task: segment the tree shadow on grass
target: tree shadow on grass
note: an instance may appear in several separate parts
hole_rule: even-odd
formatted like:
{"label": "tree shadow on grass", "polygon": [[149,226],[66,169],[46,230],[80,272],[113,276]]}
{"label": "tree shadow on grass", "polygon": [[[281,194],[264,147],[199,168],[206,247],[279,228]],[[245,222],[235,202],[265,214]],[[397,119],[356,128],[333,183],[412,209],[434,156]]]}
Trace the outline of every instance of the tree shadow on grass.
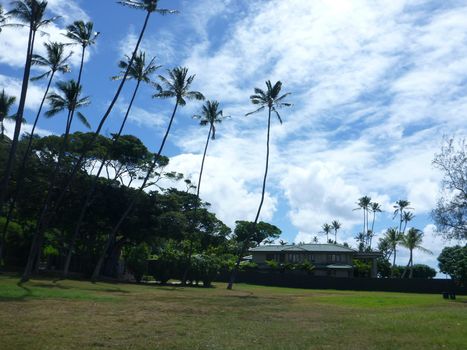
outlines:
{"label": "tree shadow on grass", "polygon": [[16,285],[20,288],[22,289],[22,294],[16,295],[1,295],[0,293],[0,302],[12,302],[25,301],[33,296],[31,289],[28,288],[21,283],[19,281]]}

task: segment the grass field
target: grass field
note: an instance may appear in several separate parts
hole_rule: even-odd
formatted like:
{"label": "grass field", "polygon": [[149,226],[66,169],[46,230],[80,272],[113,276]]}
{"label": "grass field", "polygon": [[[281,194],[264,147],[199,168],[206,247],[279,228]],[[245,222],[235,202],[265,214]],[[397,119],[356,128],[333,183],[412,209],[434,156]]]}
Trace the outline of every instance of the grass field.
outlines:
{"label": "grass field", "polygon": [[0,276],[0,349],[152,349],[393,349],[467,349],[467,297],[461,297],[456,301],[443,300],[440,295],[428,295],[374,292],[326,291],[264,287],[249,285],[236,285],[234,291],[225,291],[225,285],[219,284],[211,289],[170,287],[66,281],[34,280],[22,286],[17,286],[18,277]]}

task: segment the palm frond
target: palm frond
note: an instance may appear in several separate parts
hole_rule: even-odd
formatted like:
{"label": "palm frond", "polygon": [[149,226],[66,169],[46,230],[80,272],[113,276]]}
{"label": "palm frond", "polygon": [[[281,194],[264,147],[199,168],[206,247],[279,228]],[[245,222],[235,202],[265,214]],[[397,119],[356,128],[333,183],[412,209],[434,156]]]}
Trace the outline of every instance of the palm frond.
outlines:
{"label": "palm frond", "polygon": [[260,107],[256,110],[252,112],[246,113],[245,116],[248,116],[256,113],[261,111],[265,109],[265,106],[262,106]]}
{"label": "palm frond", "polygon": [[77,116],[80,121],[86,128],[91,129],[91,126],[87,119],[81,112],[77,112]]}

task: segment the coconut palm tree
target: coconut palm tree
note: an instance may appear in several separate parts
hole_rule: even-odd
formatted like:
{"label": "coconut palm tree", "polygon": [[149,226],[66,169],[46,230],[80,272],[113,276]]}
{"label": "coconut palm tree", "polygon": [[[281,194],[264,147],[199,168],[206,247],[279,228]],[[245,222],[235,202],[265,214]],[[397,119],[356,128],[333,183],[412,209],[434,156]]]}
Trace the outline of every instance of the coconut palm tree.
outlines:
{"label": "coconut palm tree", "polygon": [[[102,160],[99,168],[97,172],[83,204],[70,242],[63,272],[63,278],[67,277],[74,248],[81,229],[82,224],[88,209],[92,201],[99,178],[109,158],[111,151],[120,138],[125,126],[133,104],[142,82],[149,84],[152,83],[151,77],[160,66],[155,65],[155,57],[146,64],[146,57],[144,52],[139,52],[130,68],[129,74],[127,76],[128,80],[135,80],[136,84],[128,107],[117,134],[115,134],[111,145]],[[113,77],[114,80],[122,79],[124,74],[128,68],[131,58],[126,55],[126,60],[119,61],[119,66],[122,70],[122,75]]]}
{"label": "coconut palm tree", "polygon": [[209,126],[208,136],[207,137],[203,155],[201,165],[197,188],[196,196],[199,198],[201,183],[205,160],[206,155],[210,139],[215,140],[216,136],[216,124],[220,124],[227,116],[223,116],[223,110],[219,110],[219,103],[216,101],[207,101],[203,107],[200,115],[194,115],[193,118],[200,120],[200,126]]}
{"label": "coconut palm tree", "polygon": [[246,114],[246,116],[259,112],[267,108],[268,112],[268,118],[266,150],[266,162],[263,180],[261,200],[254,220],[255,226],[258,221],[264,200],[265,192],[269,161],[270,136],[271,120],[272,112],[276,115],[280,123],[282,124],[282,120],[280,115],[277,110],[284,107],[290,107],[292,103],[284,102],[284,99],[291,93],[286,93],[281,95],[282,83],[279,81],[272,85],[271,81],[267,80],[266,83],[267,90],[263,91],[262,89],[254,88],[255,94],[250,96],[251,103],[255,105],[259,105],[260,107],[254,111]]}
{"label": "coconut palm tree", "polygon": [[408,263],[401,277],[404,278],[409,268],[410,269],[409,278],[413,278],[413,250],[417,249],[428,254],[432,254],[432,252],[425,248],[421,246],[423,239],[424,232],[420,230],[415,228],[410,228],[407,233],[402,239],[401,244],[405,247],[410,250],[410,255]]}
{"label": "coconut palm tree", "polygon": [[391,249],[393,257],[393,262],[392,266],[395,267],[396,261],[397,249],[397,245],[401,243],[403,236],[400,232],[395,226],[394,228],[390,228],[388,229],[383,237],[391,247]]}
{"label": "coconut palm tree", "polygon": [[402,231],[402,227],[404,220],[403,221],[404,210],[409,209],[414,209],[408,206],[410,206],[410,202],[406,200],[398,200],[393,207],[394,207],[393,220],[398,214],[399,216],[399,232],[403,232],[402,233],[405,231]]}
{"label": "coconut palm tree", "polygon": [[374,226],[376,217],[376,213],[381,213],[382,211],[382,209],[379,203],[375,202],[371,202],[369,208],[373,214],[371,230],[371,234],[369,238],[369,247],[371,250],[372,243],[372,239],[374,236]]}
{"label": "coconut palm tree", "polygon": [[334,231],[335,239],[334,243],[338,244],[337,243],[337,232],[341,227],[341,223],[339,222],[340,221],[334,220],[331,222],[331,226]]}
{"label": "coconut palm tree", "polygon": [[326,234],[326,243],[329,243],[329,234],[333,228],[330,224],[326,223],[322,225],[322,232]]}
{"label": "coconut palm tree", "polygon": [[[52,199],[53,190],[56,186],[57,177],[61,166],[61,162],[67,148],[69,135],[72,122],[72,113],[79,108],[84,107],[90,104],[90,97],[78,98],[82,87],[78,85],[76,81],[72,80],[68,81],[61,81],[56,84],[59,93],[50,93],[47,98],[50,108],[44,115],[49,118],[55,116],[63,111],[67,111],[67,117],[65,131],[62,143],[59,150],[58,158],[49,182],[47,193],[35,231],[32,242],[28,259],[21,281],[24,282],[28,280],[33,269],[35,259],[39,260],[44,228],[40,226],[43,223]],[[86,127],[91,128],[85,116],[81,112],[77,112],[77,117]]]}
{"label": "coconut palm tree", "polygon": [[47,96],[54,77],[57,72],[68,73],[70,69],[67,62],[72,54],[70,52],[67,56],[64,51],[65,44],[54,42],[44,44],[47,53],[46,57],[38,55],[33,55],[32,60],[32,64],[47,69],[44,73],[36,77],[31,78],[33,81],[42,79],[48,77],[48,83],[35,118],[33,124],[32,129],[28,137],[28,143],[24,154],[22,160],[19,172],[19,178],[17,182],[16,190],[10,203],[5,224],[3,230],[3,234],[6,234],[17,198],[21,189],[24,178],[26,162],[29,156],[36,127],[43,108],[43,106]]}
{"label": "coconut palm tree", "polygon": [[36,33],[40,28],[49,24],[58,18],[43,19],[47,5],[47,1],[29,0],[20,0],[11,2],[13,9],[6,14],[20,22],[6,25],[13,26],[28,27],[29,29],[27,49],[25,67],[23,75],[22,85],[18,108],[16,115],[15,127],[12,141],[8,158],[2,178],[0,182],[0,215],[4,203],[11,174],[13,168],[17,150],[25,106],[33,54]]}
{"label": "coconut palm tree", "polygon": [[404,221],[404,226],[402,232],[403,233],[405,233],[405,231],[409,222],[412,221],[415,216],[414,214],[408,211],[403,211],[402,218],[403,223]]}
{"label": "coconut palm tree", "polygon": [[362,233],[365,237],[365,238],[362,243],[363,243],[365,247],[367,245],[368,231],[368,215],[369,209],[371,202],[371,197],[367,196],[362,196],[364,197],[359,198],[357,203],[358,207],[353,210],[362,210],[363,212],[363,229]]}
{"label": "coconut palm tree", "polygon": [[7,95],[4,90],[4,88],[0,94],[0,120],[1,138],[3,142],[5,129],[4,124],[5,119],[10,119],[14,120],[16,118],[10,114],[10,111],[12,107],[16,101],[16,97]]}
{"label": "coconut palm tree", "polygon": [[[169,123],[159,149],[152,162],[141,185],[138,189],[138,192],[142,192],[150,178],[158,162],[163,150],[172,126],[178,107],[186,106],[187,100],[204,100],[203,93],[196,91],[191,91],[190,88],[195,77],[194,75],[188,76],[188,68],[182,67],[178,67],[168,71],[168,79],[161,75],[158,76],[162,84],[155,84],[157,92],[152,98],[175,98],[175,103]],[[104,248],[92,275],[91,280],[96,281],[99,276],[105,257],[121,226],[126,218],[134,208],[138,197],[137,193],[133,198],[128,206],[112,230],[107,240]]]}

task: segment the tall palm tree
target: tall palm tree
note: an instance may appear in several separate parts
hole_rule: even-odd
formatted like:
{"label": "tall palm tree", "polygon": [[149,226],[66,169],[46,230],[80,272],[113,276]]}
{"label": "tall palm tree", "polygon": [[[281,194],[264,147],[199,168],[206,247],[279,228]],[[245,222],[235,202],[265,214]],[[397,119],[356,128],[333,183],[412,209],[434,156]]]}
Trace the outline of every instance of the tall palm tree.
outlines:
{"label": "tall palm tree", "polygon": [[374,236],[374,226],[376,217],[376,213],[381,213],[382,211],[381,205],[379,203],[375,202],[371,202],[369,208],[373,214],[371,230],[371,234],[369,238],[369,246],[371,250],[372,243],[372,239]]}
{"label": "tall palm tree", "polygon": [[17,182],[16,190],[10,203],[5,224],[3,230],[3,234],[6,234],[9,225],[16,201],[21,189],[25,173],[25,168],[31,149],[35,131],[40,116],[47,96],[54,77],[57,72],[66,73],[70,72],[70,68],[67,63],[72,53],[66,55],[64,51],[65,44],[54,42],[44,44],[47,53],[46,57],[35,54],[32,58],[32,64],[47,69],[44,73],[36,77],[31,78],[33,81],[42,79],[47,77],[48,81],[47,86],[42,99],[33,124],[32,129],[28,137],[28,143],[24,154],[22,160],[19,172],[19,178]]}
{"label": "tall palm tree", "polygon": [[392,227],[394,228],[389,228],[386,232],[383,238],[384,239],[386,240],[391,247],[391,249],[393,256],[393,262],[392,266],[395,267],[396,265],[397,245],[400,244],[403,237],[396,227]]}
{"label": "tall palm tree", "polygon": [[404,210],[409,209],[414,209],[409,207],[410,206],[410,202],[406,200],[398,200],[393,207],[394,207],[393,220],[398,214],[399,216],[399,232],[403,232],[402,233],[405,231],[402,231],[403,219],[403,215]]}
{"label": "tall palm tree", "polygon": [[129,72],[138,51],[152,13],[158,13],[162,15],[178,13],[177,11],[158,8],[158,0],[128,0],[126,1],[119,1],[118,3],[132,8],[146,11],[146,16],[136,44],[133,51],[129,64],[113,97],[107,109],[99,122],[98,126],[89,141],[85,146],[79,158],[72,169],[67,180],[60,193],[56,201],[54,206],[47,215],[43,215],[41,220],[37,226],[41,227],[41,231],[45,230],[56,212],[56,208],[60,207],[70,186],[72,185],[74,179],[78,172],[82,167],[83,162],[84,162],[89,151],[97,141],[100,134],[105,123],[113,109],[127,80]]}
{"label": "tall palm tree", "polygon": [[323,224],[322,228],[322,232],[326,234],[326,243],[329,243],[329,233],[331,232],[332,228],[332,226],[330,224],[326,223],[324,224]]}
{"label": "tall palm tree", "polygon": [[[59,81],[56,85],[60,93],[51,93],[46,97],[51,108],[44,114],[49,118],[55,116],[63,111],[67,111],[66,125],[62,143],[60,147],[58,157],[52,174],[49,180],[49,184],[45,200],[38,220],[30,249],[28,259],[21,281],[24,282],[28,280],[33,269],[35,259],[39,260],[42,243],[43,227],[40,226],[44,219],[52,199],[53,190],[56,186],[57,177],[61,166],[61,162],[67,147],[69,135],[72,123],[72,113],[79,108],[89,105],[90,101],[89,97],[79,98],[82,87],[73,80],[68,81]],[[81,112],[77,112],[77,117],[86,127],[91,128],[85,116]]]}
{"label": "tall palm tree", "polygon": [[1,138],[3,142],[5,129],[4,126],[4,122],[6,119],[10,119],[14,120],[15,118],[14,116],[10,114],[10,111],[12,107],[16,101],[16,97],[7,95],[4,90],[4,88],[0,94],[0,120]]}
{"label": "tall palm tree", "polygon": [[402,218],[403,223],[404,221],[404,226],[402,232],[403,233],[405,233],[405,231],[409,222],[412,221],[415,216],[412,212],[407,211],[403,211]]}
{"label": "tall palm tree", "polygon": [[[101,162],[100,166],[97,172],[83,204],[70,242],[63,272],[63,277],[66,278],[68,274],[74,248],[81,229],[82,224],[88,209],[92,201],[98,181],[113,148],[120,138],[125,126],[133,104],[142,82],[149,84],[152,83],[151,77],[160,66],[155,65],[155,58],[151,59],[146,65],[146,57],[144,52],[139,52],[130,68],[129,74],[127,75],[127,79],[131,79],[136,81],[135,89],[118,132],[114,137],[112,143]],[[126,60],[119,61],[119,66],[122,70],[122,75],[113,77],[114,80],[118,80],[123,78],[124,72],[128,69],[131,58],[126,55]]]}
{"label": "tall palm tree", "polygon": [[413,250],[417,249],[428,254],[432,254],[432,252],[425,248],[421,246],[423,239],[424,232],[420,230],[415,228],[410,228],[405,236],[404,234],[401,244],[405,247],[410,250],[410,255],[408,263],[401,277],[404,278],[409,268],[410,270],[409,278],[413,278]]}
{"label": "tall palm tree", "polygon": [[199,198],[201,183],[205,160],[206,155],[210,139],[215,140],[216,136],[216,124],[220,124],[227,117],[223,115],[223,110],[219,110],[219,103],[216,101],[207,101],[203,107],[200,115],[194,115],[193,117],[200,120],[200,126],[209,126],[209,130],[206,142],[202,159],[199,177],[198,181],[197,190],[196,196]]}
{"label": "tall palm tree", "polygon": [[1,214],[7,191],[8,186],[15,160],[23,118],[32,61],[35,39],[37,31],[42,27],[56,20],[57,17],[47,19],[43,19],[47,5],[47,1],[29,0],[12,1],[13,9],[7,15],[17,19],[20,23],[12,24],[7,25],[12,26],[29,27],[28,41],[25,66],[19,103],[16,118],[14,133],[7,162],[4,170],[3,177],[0,182],[0,214]]}
{"label": "tall palm tree", "polygon": [[266,162],[263,180],[261,200],[254,221],[255,225],[257,224],[261,211],[264,200],[267,177],[268,172],[269,158],[271,118],[273,112],[276,116],[282,125],[282,120],[280,115],[277,110],[284,107],[290,107],[292,103],[284,102],[284,99],[291,93],[286,93],[281,95],[282,83],[279,81],[272,85],[271,81],[267,80],[266,83],[267,90],[263,91],[262,89],[254,88],[255,94],[250,96],[251,103],[255,105],[259,105],[260,107],[254,111],[246,114],[246,116],[259,112],[267,108],[268,112],[267,137],[266,148]]}
{"label": "tall palm tree", "polygon": [[332,229],[334,230],[335,240],[334,242],[337,244],[337,232],[341,227],[342,226],[340,222],[336,220],[333,220],[331,223]]}
{"label": "tall palm tree", "polygon": [[368,215],[369,209],[371,202],[371,197],[367,196],[362,196],[364,197],[359,198],[357,203],[358,207],[353,210],[362,210],[363,212],[363,229],[362,234],[363,234],[365,238],[362,243],[363,243],[365,247],[367,245],[368,231]]}
{"label": "tall palm tree", "polygon": [[94,281],[98,278],[106,255],[120,228],[126,218],[133,209],[137,201],[139,193],[143,191],[153,172],[158,163],[160,157],[171,129],[178,107],[182,107],[186,105],[186,100],[204,100],[203,94],[197,91],[191,91],[190,88],[195,77],[194,75],[188,76],[188,69],[184,67],[178,67],[168,71],[169,79],[161,75],[158,76],[162,84],[154,84],[158,92],[152,96],[155,98],[175,98],[175,105],[166,131],[161,143],[160,147],[151,164],[141,185],[138,189],[138,193],[133,198],[128,206],[112,230],[107,240],[104,248],[92,275],[91,279]]}
{"label": "tall palm tree", "polygon": [[[277,117],[282,125],[282,119],[277,110],[284,107],[289,107],[293,104],[284,101],[285,99],[290,93],[281,94],[282,85],[281,81],[277,81],[273,86],[269,79],[266,83],[267,88],[265,91],[259,88],[254,88],[254,94],[249,97],[252,104],[259,106],[255,111],[245,114],[248,116],[267,109],[268,115],[266,149],[266,159],[264,175],[263,179],[261,199],[258,208],[253,225],[253,230],[256,228],[264,201],[269,164],[270,142],[271,117],[273,112]],[[240,254],[232,273],[227,289],[232,289],[236,274],[240,265],[241,259]],[[244,242],[242,249],[244,252],[247,248],[247,241]]]}

